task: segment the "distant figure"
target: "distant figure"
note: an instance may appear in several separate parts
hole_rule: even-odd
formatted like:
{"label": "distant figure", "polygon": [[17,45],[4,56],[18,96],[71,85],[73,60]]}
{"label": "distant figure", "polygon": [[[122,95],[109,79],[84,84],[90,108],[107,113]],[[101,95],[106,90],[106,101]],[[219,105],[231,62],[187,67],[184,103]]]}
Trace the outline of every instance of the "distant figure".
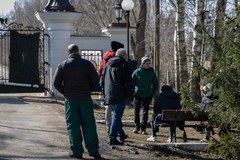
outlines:
{"label": "distant figure", "polygon": [[214,97],[212,92],[207,86],[203,86],[201,92],[201,98],[202,96],[200,106],[202,110],[204,110],[210,107],[212,104],[214,100]]}
{"label": "distant figure", "polygon": [[121,48],[116,51],[116,56],[110,59],[106,65],[105,65],[101,78],[100,83],[103,89],[105,104],[109,105],[111,108],[113,112],[112,122],[111,123],[109,135],[109,144],[112,145],[122,145],[127,137],[122,127],[122,119],[126,104],[128,98],[131,102],[133,99],[133,89],[130,70],[128,62],[126,61],[127,57],[127,55],[126,51],[122,48]]}
{"label": "distant figure", "polygon": [[[124,45],[121,43],[116,41],[112,41],[111,44],[111,46],[112,50],[109,50],[104,53],[102,62],[101,63],[99,67],[98,73],[99,77],[101,77],[104,66],[105,66],[109,59],[115,56],[115,52],[120,48],[124,48]],[[105,113],[106,127],[108,135],[109,133],[109,129],[111,124],[112,118],[112,110],[110,106],[109,108],[109,106],[105,104]]]}
{"label": "distant figure", "polygon": [[68,46],[68,58],[58,65],[57,69],[55,73],[53,82],[54,86],[60,93],[64,95],[65,99],[65,113],[67,129],[69,140],[71,152],[69,154],[70,157],[81,158],[84,151],[82,143],[84,137],[85,145],[91,157],[98,158],[102,158],[98,151],[99,147],[98,135],[97,134],[95,119],[93,111],[93,102],[91,98],[91,91],[98,85],[99,81],[99,77],[92,63],[89,61],[81,58],[79,54],[79,49],[77,45],[73,44]]}
{"label": "distant figure", "polygon": [[[158,90],[158,80],[155,73],[153,68],[151,66],[151,60],[146,56],[144,56],[141,60],[141,66],[132,73],[132,77],[134,88],[134,103],[135,107],[134,112],[134,116],[135,128],[132,133],[137,133],[141,130],[141,134],[147,134],[146,129],[147,128],[148,116],[149,106],[152,100],[152,99],[156,94]],[[140,124],[140,115],[141,105],[143,105],[143,112],[142,121]]]}
{"label": "distant figure", "polygon": [[[160,94],[157,98],[157,99],[154,105],[154,111],[152,117],[152,136],[147,139],[147,141],[156,141],[156,132],[155,121],[157,116],[162,113],[162,110],[165,109],[180,110],[181,106],[180,105],[180,97],[178,93],[174,92],[171,86],[172,85],[163,85],[161,89],[162,92]],[[169,138],[167,142],[171,143],[173,139],[173,135],[175,132],[174,127],[170,127],[170,131]]]}
{"label": "distant figure", "polygon": [[[209,87],[205,85],[201,88],[201,103],[199,105],[200,110],[207,114],[209,108],[212,106],[215,99],[218,99],[218,96],[214,96],[212,91],[211,91],[210,87]],[[205,130],[207,131],[207,135],[206,136],[202,141],[209,140],[210,138],[211,133],[213,136],[215,133],[213,127],[207,122],[209,121],[207,121],[202,122],[201,120],[200,124],[202,124],[206,127],[197,127],[193,128],[200,132],[203,132]]]}

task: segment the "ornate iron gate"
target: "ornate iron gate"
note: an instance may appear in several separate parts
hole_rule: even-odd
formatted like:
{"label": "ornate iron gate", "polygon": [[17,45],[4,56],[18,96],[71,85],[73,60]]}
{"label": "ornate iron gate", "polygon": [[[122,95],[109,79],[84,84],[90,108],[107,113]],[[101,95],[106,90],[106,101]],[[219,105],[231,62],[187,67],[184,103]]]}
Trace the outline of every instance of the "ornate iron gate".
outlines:
{"label": "ornate iron gate", "polygon": [[44,30],[39,28],[29,27],[31,26],[24,27],[20,24],[15,23],[11,23],[11,24],[3,26],[0,30],[0,93],[10,93],[33,92],[43,92],[45,89],[44,58]]}

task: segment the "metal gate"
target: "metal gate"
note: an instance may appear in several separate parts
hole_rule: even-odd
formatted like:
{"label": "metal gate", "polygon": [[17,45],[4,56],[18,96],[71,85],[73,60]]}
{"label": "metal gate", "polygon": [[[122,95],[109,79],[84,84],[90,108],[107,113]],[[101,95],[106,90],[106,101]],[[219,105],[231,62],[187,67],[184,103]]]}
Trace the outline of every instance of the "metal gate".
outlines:
{"label": "metal gate", "polygon": [[8,93],[39,92],[43,92],[45,89],[44,58],[44,30],[39,28],[35,28],[30,26],[24,27],[22,24],[13,23],[0,27],[0,93]]}
{"label": "metal gate", "polygon": [[89,60],[91,63],[92,61],[92,63],[96,69],[97,71],[98,69],[100,64],[101,64],[103,56],[103,51],[101,50],[81,50],[80,54],[82,58]]}

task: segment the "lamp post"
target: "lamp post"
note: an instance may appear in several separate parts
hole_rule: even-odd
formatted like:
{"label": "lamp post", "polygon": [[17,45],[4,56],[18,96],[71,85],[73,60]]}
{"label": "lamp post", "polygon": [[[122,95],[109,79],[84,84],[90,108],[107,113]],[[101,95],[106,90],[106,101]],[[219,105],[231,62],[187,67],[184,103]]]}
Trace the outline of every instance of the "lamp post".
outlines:
{"label": "lamp post", "polygon": [[130,25],[129,16],[130,11],[134,8],[134,4],[133,0],[123,0],[121,4],[123,9],[124,10],[126,14],[124,15],[126,15],[127,25],[127,47],[128,61],[130,60],[129,51],[129,29]]}

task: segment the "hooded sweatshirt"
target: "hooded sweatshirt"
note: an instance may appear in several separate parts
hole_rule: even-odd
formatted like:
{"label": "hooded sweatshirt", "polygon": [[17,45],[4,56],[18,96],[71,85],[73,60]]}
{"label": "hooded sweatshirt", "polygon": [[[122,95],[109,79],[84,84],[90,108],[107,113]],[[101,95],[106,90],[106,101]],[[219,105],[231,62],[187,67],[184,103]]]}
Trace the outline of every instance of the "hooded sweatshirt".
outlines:
{"label": "hooded sweatshirt", "polygon": [[162,91],[158,97],[154,105],[154,113],[162,113],[162,110],[165,109],[180,110],[181,106],[180,108],[180,96],[170,88],[164,88],[166,89]]}
{"label": "hooded sweatshirt", "polygon": [[110,50],[108,50],[108,51],[104,53],[102,62],[101,63],[99,67],[98,73],[99,77],[101,77],[104,66],[105,66],[109,59],[115,56],[115,52]]}

